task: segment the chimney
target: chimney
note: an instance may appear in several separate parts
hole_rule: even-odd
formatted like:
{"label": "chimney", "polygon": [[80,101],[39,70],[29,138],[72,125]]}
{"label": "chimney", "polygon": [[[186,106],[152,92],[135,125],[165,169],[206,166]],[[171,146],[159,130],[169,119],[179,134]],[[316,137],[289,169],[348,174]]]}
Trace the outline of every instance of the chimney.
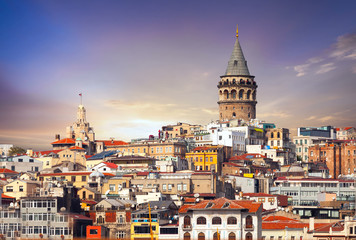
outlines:
{"label": "chimney", "polygon": [[309,231],[313,231],[314,229],[314,218],[313,217],[309,219]]}
{"label": "chimney", "polygon": [[56,134],[55,136],[55,140],[58,140],[56,141],[60,140],[60,134]]}

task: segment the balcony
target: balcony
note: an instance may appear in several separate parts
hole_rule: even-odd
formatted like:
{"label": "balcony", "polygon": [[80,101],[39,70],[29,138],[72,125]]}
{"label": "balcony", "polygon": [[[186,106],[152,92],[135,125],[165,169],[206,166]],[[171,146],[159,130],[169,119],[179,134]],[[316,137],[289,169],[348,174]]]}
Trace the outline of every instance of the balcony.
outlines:
{"label": "balcony", "polygon": [[192,225],[190,224],[183,224],[182,227],[183,231],[192,231]]}
{"label": "balcony", "polygon": [[254,231],[254,225],[253,224],[251,225],[247,225],[245,223],[243,227],[245,231]]}

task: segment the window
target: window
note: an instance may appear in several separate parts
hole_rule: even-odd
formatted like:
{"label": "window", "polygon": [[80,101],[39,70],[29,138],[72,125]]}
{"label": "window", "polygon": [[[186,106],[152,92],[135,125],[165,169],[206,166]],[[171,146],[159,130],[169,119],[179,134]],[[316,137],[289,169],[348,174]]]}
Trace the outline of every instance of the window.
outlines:
{"label": "window", "polygon": [[15,166],[11,166],[11,170],[14,171],[15,171]]}
{"label": "window", "polygon": [[253,224],[252,217],[249,215],[248,215],[245,220],[246,229],[247,228],[253,228]]}
{"label": "window", "polygon": [[93,199],[93,194],[89,194],[88,197],[89,199]]}
{"label": "window", "polygon": [[23,186],[19,186],[19,192],[23,192],[24,190]]}
{"label": "window", "polygon": [[205,225],[206,223],[206,218],[204,217],[200,217],[198,218],[197,219],[197,225]]}
{"label": "window", "polygon": [[205,240],[205,234],[201,232],[201,233],[198,234],[198,240]]}
{"label": "window", "polygon": [[227,221],[227,224],[230,225],[236,225],[237,224],[237,220],[236,217],[229,217]]}
{"label": "window", "polygon": [[217,236],[220,234],[217,232],[216,231],[213,235],[213,240],[217,240],[221,237]]}
{"label": "window", "polygon": [[236,240],[236,236],[235,233],[231,232],[230,232],[228,236],[228,240]]}
{"label": "window", "polygon": [[191,240],[190,235],[190,233],[189,232],[185,232],[184,235],[184,240]]}
{"label": "window", "polygon": [[115,191],[115,184],[110,184],[109,187],[110,191]]}
{"label": "window", "polygon": [[86,176],[82,176],[82,181],[85,182],[86,180]]}
{"label": "window", "polygon": [[310,156],[313,156],[313,151],[310,151]]}
{"label": "window", "polygon": [[183,191],[187,191],[187,184],[183,184]]}
{"label": "window", "polygon": [[212,224],[215,225],[221,225],[221,218],[219,217],[214,217],[212,220]]}
{"label": "window", "polygon": [[23,159],[18,159],[18,162],[23,162]]}
{"label": "window", "polygon": [[13,192],[13,186],[7,186],[6,188],[6,192]]}
{"label": "window", "polygon": [[166,187],[168,186],[165,184],[162,185],[162,190],[165,191],[168,189]]}
{"label": "window", "polygon": [[74,182],[76,181],[76,176],[71,176],[71,181]]}
{"label": "window", "polygon": [[177,184],[177,189],[178,191],[182,191],[182,184]]}
{"label": "window", "polygon": [[171,191],[172,189],[172,184],[168,184],[168,191]]}
{"label": "window", "polygon": [[190,226],[191,224],[191,220],[190,216],[185,216],[184,219],[184,227]]}
{"label": "window", "polygon": [[34,161],[34,159],[28,159],[30,160],[28,161],[33,163]]}

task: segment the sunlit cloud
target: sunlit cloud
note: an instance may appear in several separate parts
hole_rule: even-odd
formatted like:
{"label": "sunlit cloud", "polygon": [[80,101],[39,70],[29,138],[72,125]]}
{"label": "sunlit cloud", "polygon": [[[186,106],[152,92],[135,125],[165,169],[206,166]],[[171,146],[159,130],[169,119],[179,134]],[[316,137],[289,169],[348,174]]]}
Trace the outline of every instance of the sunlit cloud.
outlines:
{"label": "sunlit cloud", "polygon": [[[297,77],[301,77],[310,74],[324,74],[336,69],[337,68],[336,64],[342,64],[341,61],[349,61],[356,60],[356,34],[355,33],[351,34],[346,34],[338,37],[336,43],[330,46],[330,48],[325,51],[325,53],[320,56],[315,57],[308,59],[305,63],[297,65],[293,67]],[[354,68],[350,69],[354,72]]]}

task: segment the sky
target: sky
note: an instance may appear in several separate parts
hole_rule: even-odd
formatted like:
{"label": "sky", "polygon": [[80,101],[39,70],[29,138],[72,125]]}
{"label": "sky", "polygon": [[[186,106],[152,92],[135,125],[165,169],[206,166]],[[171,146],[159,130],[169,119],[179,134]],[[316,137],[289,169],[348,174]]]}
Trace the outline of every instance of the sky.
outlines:
{"label": "sky", "polygon": [[11,1],[0,0],[0,142],[37,150],[51,149],[51,143],[57,133],[64,137],[66,128],[75,121],[77,108],[80,103],[79,93],[83,93],[83,104],[87,111],[87,118],[96,133],[96,139],[107,139],[126,140],[156,134],[162,125],[186,122],[193,124],[205,124],[218,119],[218,93],[217,84],[224,73],[235,42],[236,25],[239,25],[239,39],[250,71],[257,83],[257,118],[293,130],[298,127],[331,125],[339,127],[356,126],[356,1],[301,0],[241,1],[178,0],[126,1],[93,0]]}

